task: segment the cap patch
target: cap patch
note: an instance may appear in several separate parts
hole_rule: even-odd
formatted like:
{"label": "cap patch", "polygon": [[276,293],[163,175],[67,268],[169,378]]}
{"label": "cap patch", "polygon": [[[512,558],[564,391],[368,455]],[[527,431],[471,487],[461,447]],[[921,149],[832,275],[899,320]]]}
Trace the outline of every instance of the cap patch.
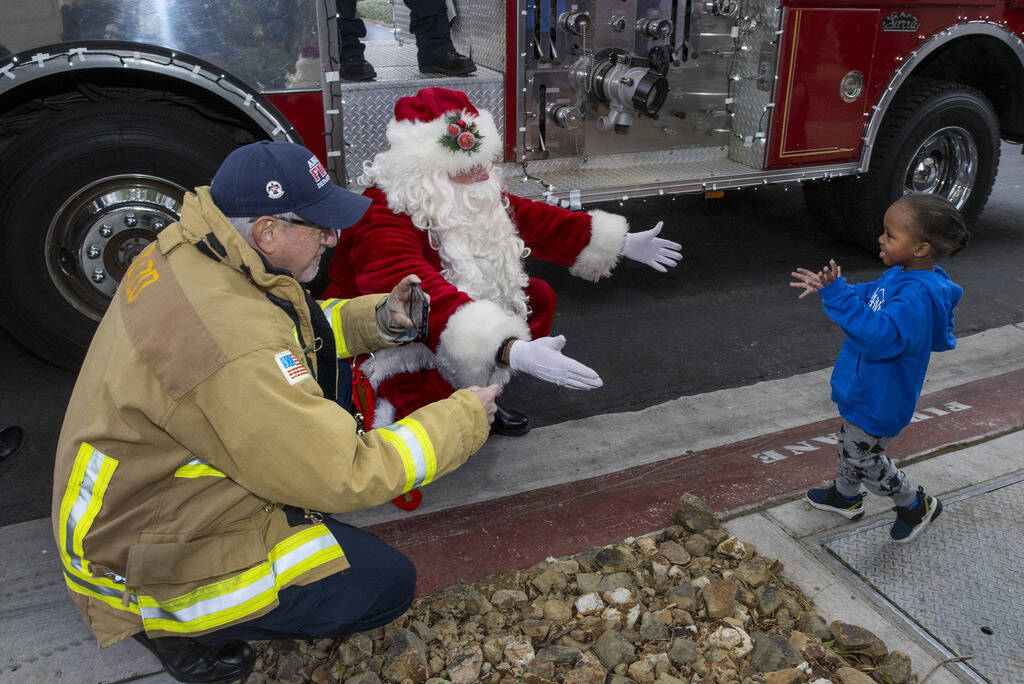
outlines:
{"label": "cap patch", "polygon": [[326,169],[315,155],[308,160],[309,171],[315,180],[317,188],[321,188],[330,180]]}
{"label": "cap patch", "polygon": [[278,199],[284,196],[284,190],[282,185],[277,180],[271,180],[266,185],[266,190],[267,194],[270,199]]}
{"label": "cap patch", "polygon": [[293,385],[305,379],[312,379],[312,376],[303,363],[297,359],[293,353],[289,351],[283,351],[274,356],[276,362],[289,384]]}

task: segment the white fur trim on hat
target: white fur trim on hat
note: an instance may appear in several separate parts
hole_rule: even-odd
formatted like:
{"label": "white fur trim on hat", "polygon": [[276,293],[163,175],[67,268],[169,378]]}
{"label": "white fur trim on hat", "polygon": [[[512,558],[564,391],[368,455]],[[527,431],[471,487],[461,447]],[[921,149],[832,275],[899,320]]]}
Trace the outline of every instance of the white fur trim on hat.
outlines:
{"label": "white fur trim on hat", "polygon": [[484,300],[470,302],[459,308],[448,320],[447,326],[441,334],[437,355],[438,367],[446,379],[457,389],[469,386],[485,386],[492,383],[505,384],[510,377],[509,370],[496,367],[495,356],[501,343],[509,337],[530,340],[530,332],[525,320],[508,313],[494,302]]}
{"label": "white fur trim on hat", "polygon": [[468,170],[478,165],[498,160],[502,149],[502,141],[491,114],[486,110],[480,110],[478,117],[468,113],[449,112],[458,115],[467,123],[476,125],[480,140],[480,146],[474,151],[452,150],[444,146],[439,140],[448,133],[448,123],[444,116],[428,122],[409,120],[398,121],[393,119],[387,126],[386,134],[392,152],[403,156],[406,162],[425,171],[441,168],[452,174]]}
{"label": "white fur trim on hat", "polygon": [[570,270],[572,275],[595,282],[609,275],[618,262],[625,243],[625,236],[628,229],[628,222],[624,217],[599,210],[588,212],[591,217],[591,238],[589,243],[580,253]]}

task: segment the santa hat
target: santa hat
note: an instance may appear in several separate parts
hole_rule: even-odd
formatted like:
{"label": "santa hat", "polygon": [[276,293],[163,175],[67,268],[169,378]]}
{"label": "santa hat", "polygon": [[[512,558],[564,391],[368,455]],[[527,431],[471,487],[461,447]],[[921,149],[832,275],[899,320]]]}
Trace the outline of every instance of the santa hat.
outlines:
{"label": "santa hat", "polygon": [[400,98],[395,105],[394,118],[387,126],[386,134],[392,151],[402,156],[404,161],[425,170],[441,168],[451,174],[469,170],[475,166],[497,160],[502,148],[500,137],[491,114],[472,105],[464,92],[437,87],[423,88],[414,96]]}

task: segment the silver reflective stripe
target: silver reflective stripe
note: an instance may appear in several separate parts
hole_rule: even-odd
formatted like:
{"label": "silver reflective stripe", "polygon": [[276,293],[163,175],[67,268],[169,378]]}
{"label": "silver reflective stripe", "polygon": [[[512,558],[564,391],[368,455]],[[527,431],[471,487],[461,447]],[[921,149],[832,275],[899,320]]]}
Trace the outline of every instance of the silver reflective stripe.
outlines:
{"label": "silver reflective stripe", "polygon": [[310,540],[273,561],[272,566],[275,576],[282,576],[289,570],[321,551],[338,546],[337,542],[328,527],[328,533]]}
{"label": "silver reflective stripe", "polygon": [[206,616],[241,604],[265,592],[273,589],[275,585],[274,577],[269,574],[250,584],[227,594],[200,601],[192,605],[174,612],[170,612],[158,607],[141,607],[141,615],[144,620],[151,620],[164,619],[180,622],[189,622]]}
{"label": "silver reflective stripe", "polygon": [[202,459],[198,458],[195,458],[185,464],[185,466],[200,465],[211,465],[210,463]]}
{"label": "silver reflective stripe", "polygon": [[332,301],[328,306],[323,309],[324,314],[332,328],[333,329],[332,313],[333,309],[340,305],[348,300],[338,298]]}
{"label": "silver reflective stripe", "polygon": [[[86,580],[76,576],[69,572],[64,572],[66,578],[82,587],[95,593],[121,600],[124,594],[124,590],[120,590],[113,588],[91,583]],[[137,603],[137,598],[134,594],[130,594],[130,603]],[[123,582],[123,578],[119,581]]]}
{"label": "silver reflective stripe", "polygon": [[76,556],[74,549],[75,530],[78,524],[93,498],[93,492],[105,455],[94,448],[85,470],[82,483],[75,502],[68,516],[65,541],[65,549],[72,565],[80,571],[86,572],[80,557]]}
{"label": "silver reflective stripe", "polygon": [[426,476],[426,458],[421,445],[415,434],[409,429],[403,425],[396,423],[385,428],[401,438],[408,448],[409,453],[413,460],[415,465],[415,481],[413,487],[416,488],[421,486]]}

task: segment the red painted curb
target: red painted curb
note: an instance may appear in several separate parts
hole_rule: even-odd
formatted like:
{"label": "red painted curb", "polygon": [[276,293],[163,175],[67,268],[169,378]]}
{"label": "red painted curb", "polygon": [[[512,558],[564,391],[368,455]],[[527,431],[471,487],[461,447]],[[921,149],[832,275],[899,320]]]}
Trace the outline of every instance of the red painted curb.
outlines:
{"label": "red painted curb", "polygon": [[[688,491],[704,499],[714,510],[725,511],[805,488],[834,476],[834,434],[841,424],[838,417],[605,475],[370,527],[370,531],[397,547],[412,559],[419,571],[417,591],[423,595],[460,581],[473,582],[485,575],[529,566],[549,556],[561,556],[669,526],[680,494]],[[896,459],[992,434],[1024,425],[1024,369],[954,387],[922,397],[915,419],[899,436],[887,453]]]}

